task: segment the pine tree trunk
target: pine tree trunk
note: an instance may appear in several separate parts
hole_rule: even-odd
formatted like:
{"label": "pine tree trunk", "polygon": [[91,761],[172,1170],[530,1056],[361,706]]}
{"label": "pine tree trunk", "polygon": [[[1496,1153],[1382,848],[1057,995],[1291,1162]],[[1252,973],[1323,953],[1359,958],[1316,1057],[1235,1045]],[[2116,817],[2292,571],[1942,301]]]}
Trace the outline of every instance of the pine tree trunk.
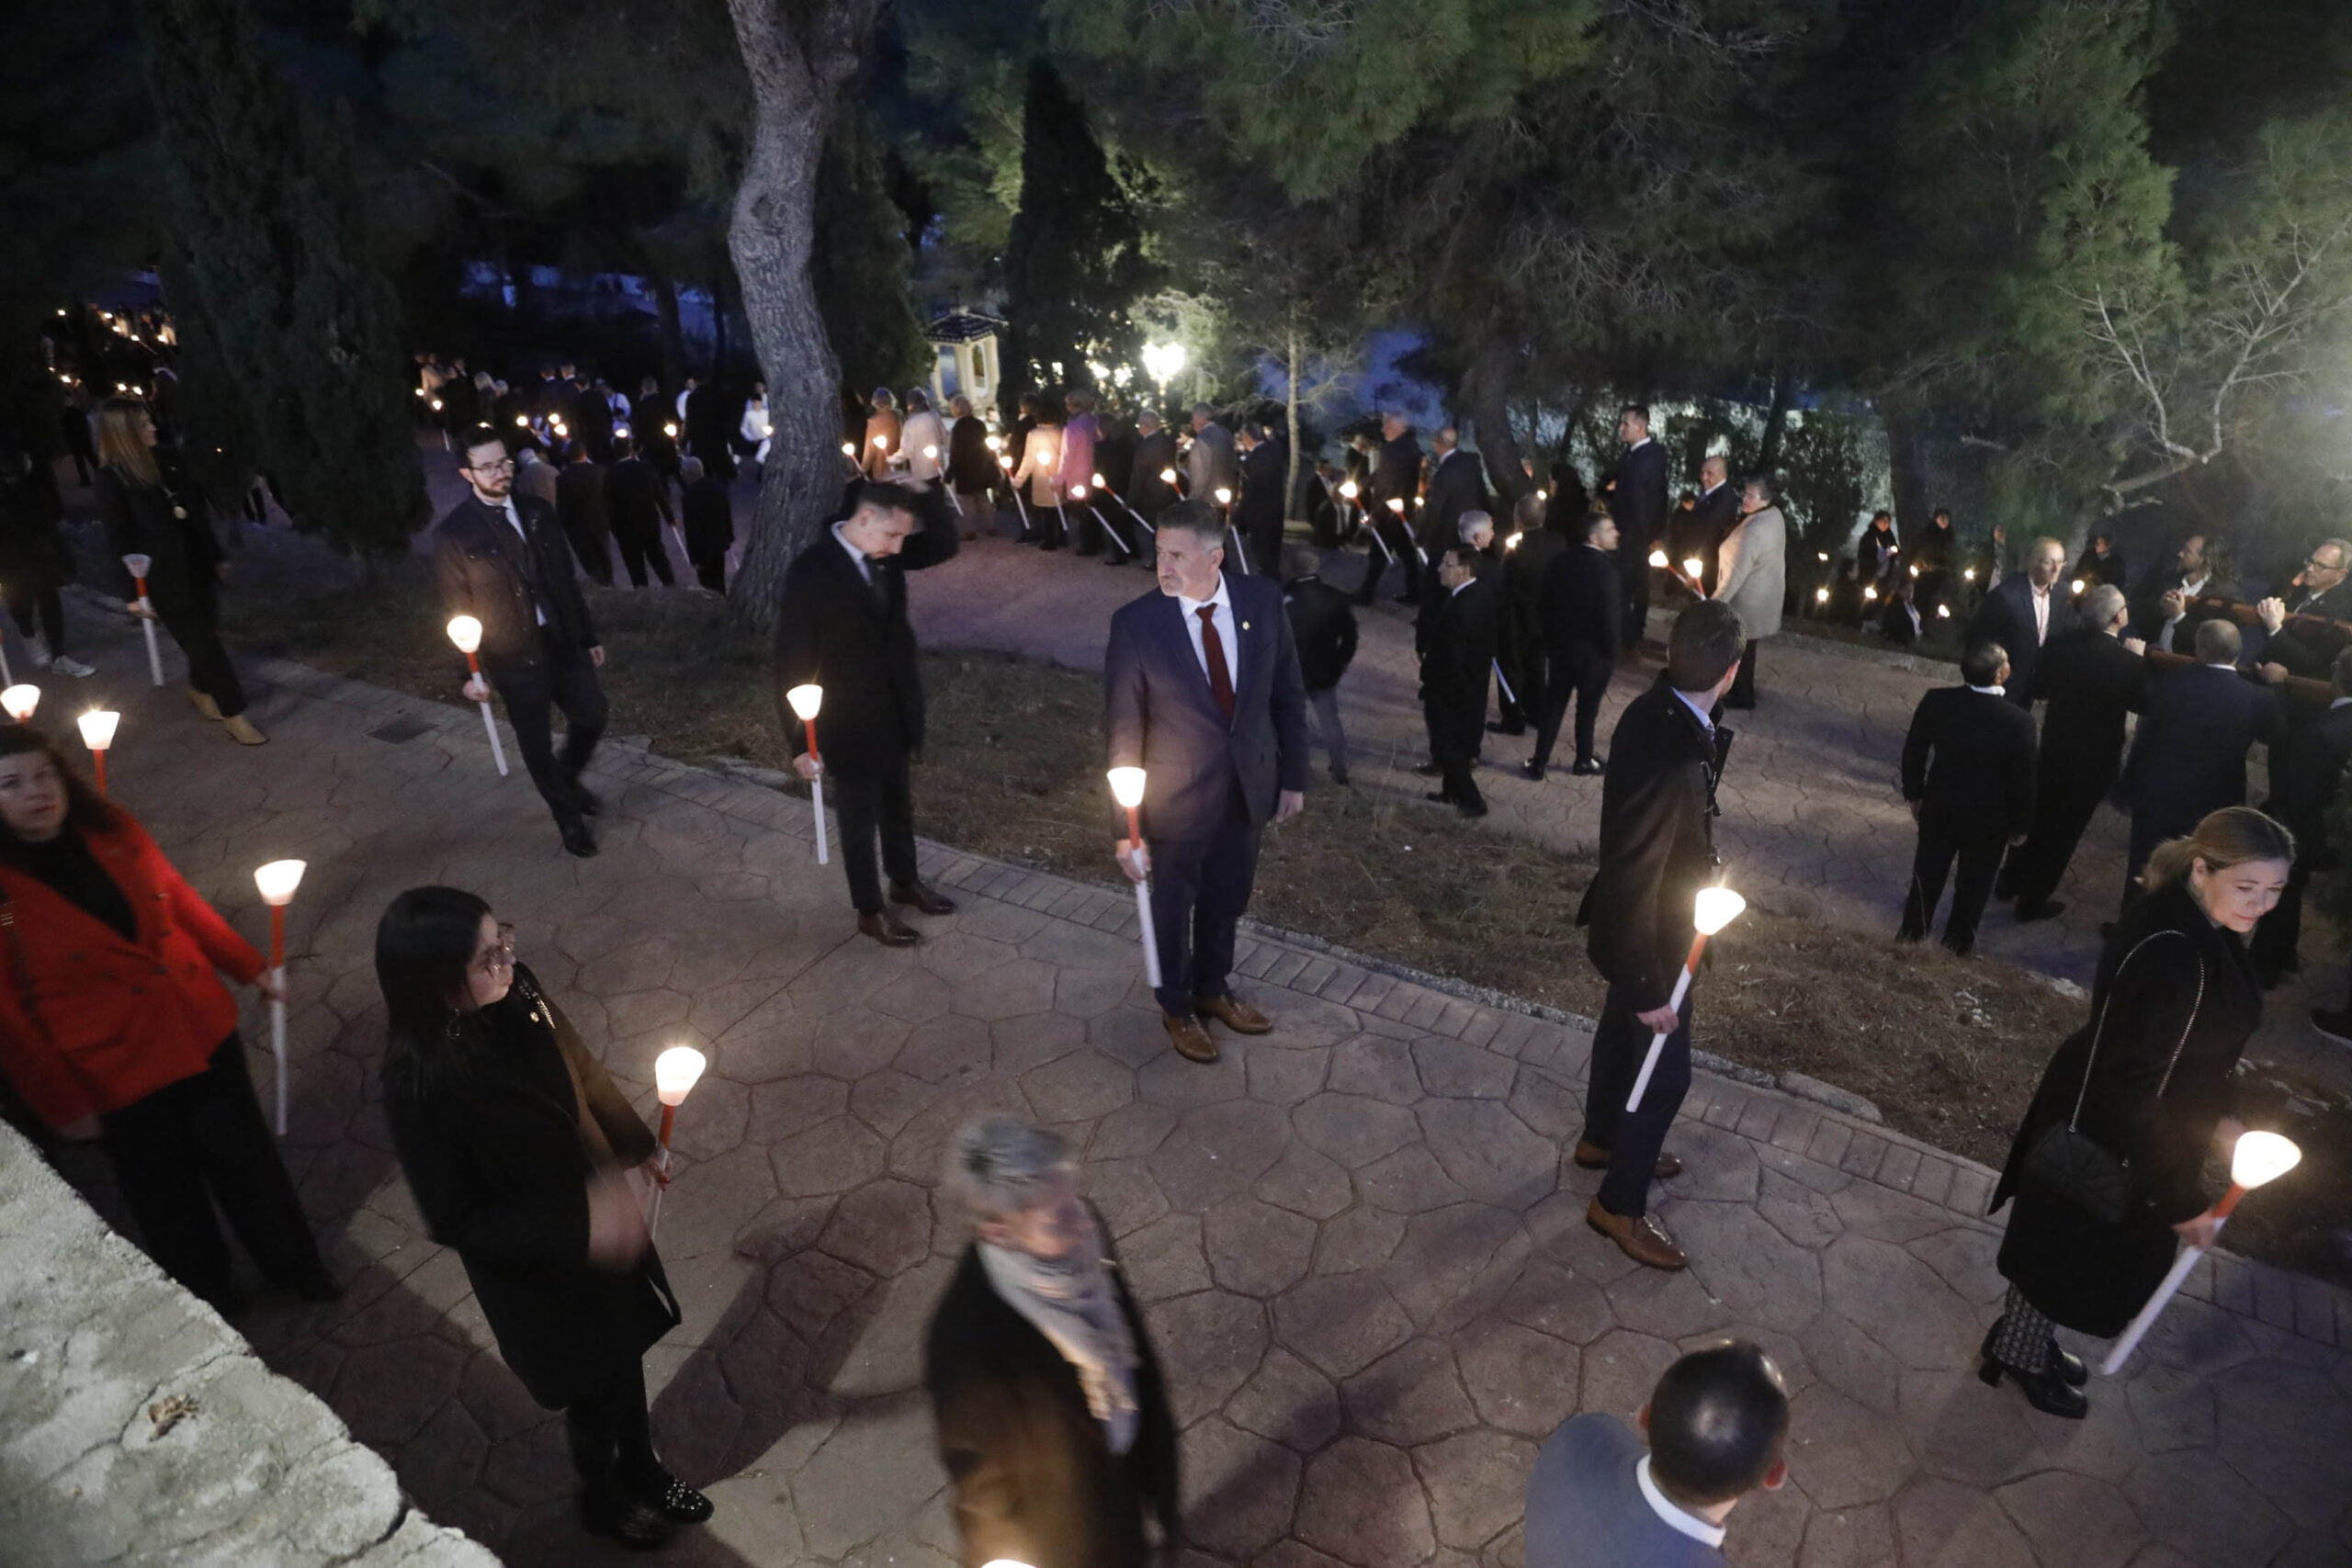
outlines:
{"label": "pine tree trunk", "polygon": [[1481,350],[1464,379],[1464,395],[1490,485],[1501,499],[1502,513],[1497,527],[1502,532],[1520,497],[1534,488],[1525,473],[1518,440],[1509,415],[1505,350],[1490,345]]}
{"label": "pine tree trunk", "polygon": [[1758,470],[1769,473],[1777,468],[1783,442],[1794,389],[1794,378],[1784,370],[1775,373],[1770,403],[1762,434],[1757,464]]}
{"label": "pine tree trunk", "polygon": [[1299,495],[1299,479],[1301,470],[1300,431],[1297,409],[1301,393],[1300,383],[1301,357],[1299,339],[1295,330],[1288,335],[1288,394],[1285,403],[1286,437],[1288,446],[1284,494],[1284,514],[1288,516]]}
{"label": "pine tree trunk", "polygon": [[773,434],[754,525],[729,597],[736,614],[764,631],[775,627],[786,569],[800,548],[814,536],[842,491],[839,368],[817,299],[809,268],[819,165],[838,92],[855,71],[872,32],[875,0],[823,0],[804,7],[779,0],[728,0],[754,102],[752,139],[728,237],[749,324],[765,378]]}

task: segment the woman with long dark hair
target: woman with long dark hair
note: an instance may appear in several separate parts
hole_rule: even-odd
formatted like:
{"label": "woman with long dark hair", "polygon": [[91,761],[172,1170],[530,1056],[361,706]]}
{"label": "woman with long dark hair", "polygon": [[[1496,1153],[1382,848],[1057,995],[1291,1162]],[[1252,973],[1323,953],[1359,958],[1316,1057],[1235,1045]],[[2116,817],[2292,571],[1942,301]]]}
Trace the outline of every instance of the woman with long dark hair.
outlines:
{"label": "woman with long dark hair", "polygon": [[381,1072],[386,1112],[402,1168],[435,1240],[458,1251],[503,1359],[538,1404],[565,1411],[572,1457],[583,1481],[582,1520],[639,1547],[660,1544],[681,1524],[708,1519],[712,1505],[663,1469],[653,1447],[640,1358],[681,1316],[647,1230],[639,1192],[659,1180],[653,1135],[514,953],[512,933],[474,894],[432,886],[403,892],[389,906],[377,929],[375,964],[389,1013],[389,1038]]}
{"label": "woman with long dark hair", "polygon": [[98,424],[99,470],[95,486],[111,549],[118,555],[141,554],[150,558],[146,596],[153,613],[188,660],[191,702],[206,718],[221,723],[228,735],[243,745],[261,745],[267,739],[244,716],[247,698],[219,635],[218,587],[227,570],[225,557],[209,522],[209,502],[179,450],[158,443],[155,422],[145,403],[130,397],[112,397],[101,406]]}
{"label": "woman with long dark hair", "polygon": [[2120,919],[2098,966],[2088,1022],[2060,1047],[2043,1076],[1993,1198],[1994,1210],[2015,1199],[1997,1263],[2010,1285],[2004,1313],[1985,1336],[1981,1377],[1991,1385],[2008,1375],[2039,1410],[2073,1419],[2087,1413],[2086,1364],[2056,1345],[2052,1324],[2104,1338],[2120,1333],[2168,1271],[2179,1244],[2209,1245],[2217,1228],[2201,1179],[2209,1148],[2226,1156],[2244,1127],[2233,1116],[2230,1077],[2261,1017],[2261,994],[2243,942],[2284,889],[2295,852],[2290,833],[2257,810],[2237,806],[2207,815],[2192,833],[2157,847],[2140,878],[2146,892]]}
{"label": "woman with long dark hair", "polygon": [[291,1181],[256,1102],[238,1029],[238,1007],[219,975],[279,996],[263,958],[185,881],[130,815],[90,790],[47,736],[27,725],[0,727],[0,1066],[26,1107],[59,1139],[101,1142],[150,1254],[167,1273],[230,1315],[244,1306],[213,1210],[216,1201],[268,1280],[313,1302],[342,1293],[327,1274]]}

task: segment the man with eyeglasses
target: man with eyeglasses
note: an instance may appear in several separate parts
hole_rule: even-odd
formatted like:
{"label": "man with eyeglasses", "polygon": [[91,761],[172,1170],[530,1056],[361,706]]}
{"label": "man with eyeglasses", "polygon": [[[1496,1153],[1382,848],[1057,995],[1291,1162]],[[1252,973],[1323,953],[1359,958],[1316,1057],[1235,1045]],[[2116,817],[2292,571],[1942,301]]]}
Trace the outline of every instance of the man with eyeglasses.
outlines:
{"label": "man with eyeglasses", "polygon": [[[438,522],[435,531],[435,563],[439,592],[447,615],[472,615],[482,626],[480,659],[484,675],[468,680],[463,692],[469,701],[485,702],[493,687],[503,704],[526,767],[554,816],[565,850],[584,859],[599,852],[585,818],[597,813],[601,803],[579,781],[606,725],[607,707],[596,671],[605,658],[574,574],[570,548],[552,508],[536,497],[514,493],[514,464],[501,435],[486,427],[468,435],[459,471],[471,493]],[[561,710],[568,727],[561,757],[553,750],[550,714]]]}
{"label": "man with eyeglasses", "polygon": [[[2267,636],[2260,655],[2260,673],[2273,684],[2292,676],[2328,679],[2335,655],[2347,644],[2345,634],[2315,623],[2352,621],[2352,589],[2346,586],[2352,562],[2352,542],[2331,537],[2313,547],[2292,585],[2293,599],[2274,596],[2259,601],[2255,609]],[[2289,616],[2309,618],[2288,626]]]}

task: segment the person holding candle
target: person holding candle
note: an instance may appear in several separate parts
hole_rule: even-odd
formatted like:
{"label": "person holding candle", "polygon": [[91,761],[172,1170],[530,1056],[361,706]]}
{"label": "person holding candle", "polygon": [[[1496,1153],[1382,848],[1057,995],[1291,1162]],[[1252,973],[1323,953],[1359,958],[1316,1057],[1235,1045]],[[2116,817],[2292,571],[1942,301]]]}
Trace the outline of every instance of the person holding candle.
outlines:
{"label": "person holding candle", "polygon": [[1148,522],[1156,521],[1159,513],[1179,497],[1169,476],[1176,472],[1177,443],[1156,411],[1146,409],[1136,418],[1137,439],[1132,465],[1133,481],[1125,493],[1136,513]]}
{"label": "person holding candle", "polygon": [[1372,604],[1387,566],[1393,560],[1404,572],[1405,587],[1398,603],[1419,604],[1421,568],[1411,533],[1403,517],[1418,493],[1421,452],[1409,420],[1402,411],[1391,409],[1381,413],[1382,441],[1363,497],[1377,539],[1368,545],[1366,573],[1356,598],[1361,605]]}
{"label": "person holding candle", "polygon": [[1568,705],[1575,702],[1572,774],[1588,777],[1604,773],[1608,761],[1595,751],[1596,723],[1621,651],[1623,595],[1616,561],[1617,529],[1604,505],[1591,505],[1574,530],[1577,543],[1560,551],[1547,568],[1539,589],[1535,618],[1545,652],[1546,678],[1533,754],[1521,771],[1524,777],[1540,782],[1545,775]]}
{"label": "person holding candle", "polygon": [[213,1211],[216,1202],[268,1281],[314,1302],[338,1297],[255,1097],[224,974],[273,998],[282,994],[259,953],[189,886],[130,815],[91,791],[45,734],[27,725],[0,727],[0,1066],[21,1100],[60,1139],[101,1142],[150,1255],[170,1275],[227,1315],[245,1306]]}
{"label": "person holding candle", "polygon": [[[1669,1271],[1686,1267],[1686,1258],[1646,1206],[1650,1183],[1680,1171],[1680,1159],[1663,1151],[1664,1141],[1690,1084],[1690,995],[1677,1008],[1671,1000],[1691,940],[1697,892],[1713,879],[1719,862],[1712,840],[1714,794],[1733,737],[1710,717],[1736,674],[1746,637],[1738,615],[1720,600],[1703,600],[1681,611],[1669,635],[1667,666],[1648,691],[1629,704],[1616,728],[1603,787],[1597,868],[1577,917],[1589,930],[1589,954],[1609,986],[1592,1046],[1584,1126],[1573,1156],[1579,1168],[1608,1171],[1588,1211],[1588,1223],[1638,1263]],[[1663,1053],[1637,1111],[1624,1109],[1655,1033],[1667,1034]]]}
{"label": "person holding candle", "polygon": [[1302,671],[1276,580],[1224,573],[1224,522],[1207,502],[1190,499],[1169,507],[1159,525],[1156,566],[1159,589],[1124,605],[1111,620],[1104,673],[1110,767],[1146,769],[1143,854],[1119,856],[1121,870],[1135,881],[1149,880],[1162,978],[1155,994],[1174,1049],[1190,1061],[1215,1062],[1219,1051],[1202,1021],[1204,1014],[1246,1035],[1269,1032],[1272,1021],[1229,988],[1238,921],[1250,901],[1262,827],[1292,818],[1303,807],[1309,759]]}
{"label": "person holding candle", "polygon": [[146,555],[151,560],[143,610],[132,601],[131,613],[159,619],[188,660],[191,704],[242,745],[261,745],[267,738],[245,717],[247,697],[218,633],[218,592],[229,568],[209,521],[209,505],[188,463],[176,447],[159,445],[154,420],[146,405],[133,397],[113,397],[102,406],[99,422],[100,470],[95,486],[112,555]]}
{"label": "person holding candle", "polygon": [[1751,709],[1756,705],[1758,651],[1760,641],[1780,634],[1785,593],[1786,522],[1776,502],[1777,484],[1770,474],[1749,475],[1741,485],[1737,521],[1709,558],[1714,563],[1711,573],[1719,585],[1713,595],[1736,612],[1747,635],[1738,676],[1724,699],[1726,709]]}
{"label": "person holding candle", "polygon": [[2287,829],[2251,807],[2232,807],[2207,815],[2189,835],[2159,845],[2140,878],[2145,893],[2119,919],[2098,969],[2087,1022],[2060,1046],[2044,1072],[1992,1198],[1991,1213],[2012,1203],[1997,1261],[2010,1292],[1983,1346],[1980,1376],[1990,1385],[2008,1375],[2038,1410],[2074,1419],[2087,1412],[2083,1362],[2057,1347],[2052,1324],[2100,1337],[2118,1335],[2167,1272],[2178,1244],[2209,1245],[2217,1227],[2201,1179],[2209,1147],[2226,1156],[2240,1132],[2230,1077],[2261,1018],[2261,994],[2244,941],[2278,900],[2290,877],[2295,845]]}
{"label": "person holding candle", "polygon": [[[787,571],[780,615],[775,673],[779,715],[798,776],[831,780],[840,827],[841,856],[861,932],[886,946],[911,946],[920,937],[891,908],[910,907],[929,915],[952,914],[955,905],[919,875],[914,840],[910,764],[924,740],[923,700],[917,642],[907,615],[905,574],[954,558],[960,546],[953,510],[940,492],[865,481],[856,488],[852,513],[797,558]],[[806,683],[821,687],[820,751],[811,754],[805,728],[784,694]],[[874,864],[877,835],[888,885],[888,904]]]}
{"label": "person holding candle", "polygon": [[1059,399],[1039,399],[1035,404],[1035,416],[1023,439],[1021,457],[1009,482],[1016,492],[1024,485],[1029,486],[1030,526],[1020,540],[1049,550],[1060,548],[1064,543],[1057,510],[1061,499],[1058,484],[1061,434]]}
{"label": "person holding candle", "polygon": [[1096,468],[1100,427],[1095,415],[1096,399],[1092,391],[1073,388],[1065,397],[1067,415],[1062,430],[1056,484],[1069,525],[1077,536],[1070,542],[1076,555],[1091,557],[1103,553],[1102,525],[1097,510],[1092,478]]}
{"label": "person holding candle", "polygon": [[376,931],[375,964],[389,1018],[381,1076],[384,1111],[401,1167],[434,1240],[457,1251],[503,1359],[541,1407],[563,1410],[586,1524],[635,1546],[653,1546],[713,1513],[709,1500],[669,1473],[654,1450],[641,1359],[682,1317],[647,1230],[644,1197],[668,1181],[653,1134],[527,967],[515,960],[513,931],[474,894],[428,886],[402,892],[386,909]]}
{"label": "person holding candle", "polygon": [[948,404],[954,420],[947,439],[947,478],[956,496],[962,514],[961,536],[965,542],[978,539],[979,525],[995,510],[989,498],[999,479],[999,471],[989,446],[987,424],[974,413],[970,399],[959,392]]}
{"label": "person holding candle", "polygon": [[902,425],[893,391],[886,387],[875,389],[870,400],[871,412],[865,428],[865,437],[860,449],[860,465],[868,479],[879,482],[888,478],[901,447]]}
{"label": "person holding candle", "polygon": [[[585,859],[599,852],[585,820],[601,804],[579,781],[607,723],[606,703],[596,672],[605,658],[571,564],[566,541],[554,514],[535,498],[512,494],[514,467],[500,434],[480,427],[465,437],[461,471],[471,492],[435,525],[434,559],[440,597],[449,616],[471,615],[481,625],[481,675],[469,677],[463,689],[468,700],[481,703],[494,687],[503,700],[531,777],[553,813],[566,852]],[[565,714],[568,733],[560,758],[554,750],[550,718],[556,709]]]}

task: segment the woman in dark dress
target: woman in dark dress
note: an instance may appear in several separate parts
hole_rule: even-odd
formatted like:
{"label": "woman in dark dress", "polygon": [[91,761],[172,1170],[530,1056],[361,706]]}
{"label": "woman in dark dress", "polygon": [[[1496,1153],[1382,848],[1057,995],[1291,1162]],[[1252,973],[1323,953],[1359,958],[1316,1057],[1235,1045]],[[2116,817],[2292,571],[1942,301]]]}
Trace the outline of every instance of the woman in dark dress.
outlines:
{"label": "woman in dark dress", "polygon": [[511,932],[478,897],[454,888],[422,886],[396,897],[378,925],[375,963],[389,1012],[389,1041],[381,1071],[386,1114],[403,1171],[435,1240],[458,1251],[504,1360],[540,1406],[565,1410],[572,1459],[582,1478],[582,1517],[588,1526],[640,1547],[665,1541],[678,1525],[708,1519],[712,1504],[664,1470],[653,1448],[641,1355],[680,1321],[679,1310],[648,1235],[639,1194],[658,1181],[655,1139],[563,1015],[514,958]]}
{"label": "woman in dark dress", "polygon": [[208,520],[209,505],[179,450],[158,444],[155,423],[146,405],[133,398],[108,398],[100,411],[98,442],[103,465],[95,484],[110,548],[116,555],[141,554],[150,558],[147,597],[153,611],[187,658],[191,702],[206,718],[220,722],[240,744],[261,745],[266,738],[244,717],[247,698],[218,634],[218,584],[226,572],[225,557]]}
{"label": "woman in dark dress", "polygon": [[[2038,1409],[2075,1419],[2088,1411],[2084,1362],[2056,1347],[2052,1323],[2101,1338],[2120,1333],[2170,1269],[2178,1244],[2209,1245],[2216,1230],[2202,1177],[2209,1149],[2226,1156],[2243,1127],[2232,1114],[2231,1075],[2261,1017],[2261,996],[2243,941],[2277,900],[2290,873],[2294,843],[2287,829],[2251,807],[2234,807],[2208,815],[2189,836],[2159,846],[2141,877],[2147,893],[2120,919],[2098,966],[2089,1022],[2062,1044],[2044,1074],[1994,1195],[1993,1210],[2015,1199],[1997,1263],[2010,1286],[2003,1315],[1986,1335],[1981,1375],[1991,1385],[2010,1375]],[[2029,1171],[2029,1155],[2049,1134],[2071,1125],[2127,1167],[2130,1196],[2122,1218],[2111,1224]]]}

